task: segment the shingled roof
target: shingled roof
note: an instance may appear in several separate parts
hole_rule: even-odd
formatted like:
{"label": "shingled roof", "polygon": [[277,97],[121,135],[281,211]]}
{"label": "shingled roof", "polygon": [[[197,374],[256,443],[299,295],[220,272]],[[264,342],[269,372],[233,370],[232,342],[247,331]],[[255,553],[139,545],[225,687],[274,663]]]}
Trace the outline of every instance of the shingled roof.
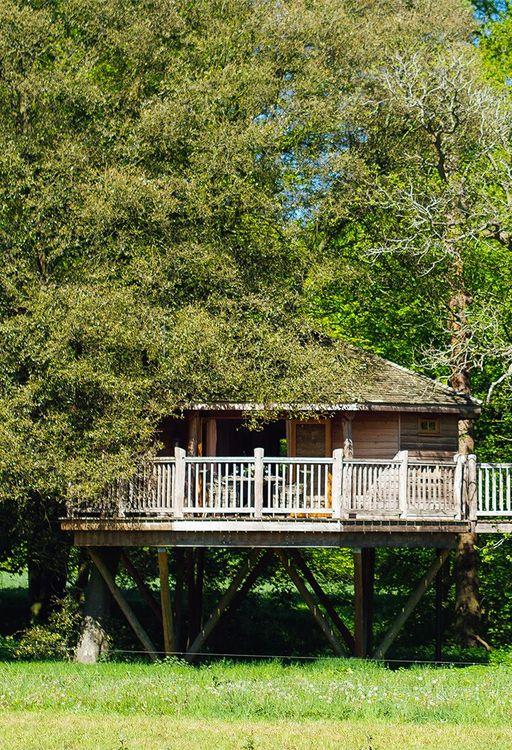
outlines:
{"label": "shingled roof", "polygon": [[478,413],[480,409],[480,405],[478,401],[467,396],[438,381],[422,375],[375,355],[365,353],[368,363],[369,380],[359,383],[359,394],[356,403],[369,406],[414,407],[430,410],[445,410]]}
{"label": "shingled roof", "polygon": [[352,356],[358,361],[357,380],[351,390],[352,396],[350,402],[340,397],[339,402],[326,404],[322,403],[297,404],[279,403],[267,405],[252,403],[219,402],[206,404],[193,403],[188,405],[189,409],[198,410],[253,411],[261,409],[312,411],[419,411],[459,413],[466,416],[474,416],[480,412],[480,402],[447,386],[441,382],[415,372],[376,355],[350,346]]}

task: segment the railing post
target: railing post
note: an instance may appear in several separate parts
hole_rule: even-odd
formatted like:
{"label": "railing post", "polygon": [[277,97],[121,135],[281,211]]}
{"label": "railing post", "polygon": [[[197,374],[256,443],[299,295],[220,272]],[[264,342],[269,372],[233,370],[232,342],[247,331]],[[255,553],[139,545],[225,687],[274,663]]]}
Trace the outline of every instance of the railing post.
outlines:
{"label": "railing post", "polygon": [[478,494],[477,457],[473,454],[468,454],[466,461],[466,480],[467,502],[467,516],[471,524],[473,531],[476,524],[478,509]]}
{"label": "railing post", "polygon": [[466,462],[466,456],[462,454],[457,454],[453,457],[456,464],[454,474],[454,489],[453,487],[456,515],[457,519],[460,520],[464,518],[466,514],[465,511],[465,497],[464,486],[465,482],[464,473],[464,466]]}
{"label": "railing post", "polygon": [[255,464],[254,469],[254,499],[255,505],[254,512],[255,518],[260,519],[262,518],[263,508],[263,491],[264,469],[264,465],[263,461],[264,455],[264,448],[256,448],[254,451]]}
{"label": "railing post", "polygon": [[401,517],[407,516],[408,508],[408,450],[398,451],[397,459],[401,461],[399,468],[399,508]]}
{"label": "railing post", "polygon": [[331,488],[332,499],[332,507],[333,517],[339,520],[342,516],[342,487],[343,465],[343,457],[344,453],[343,449],[334,449],[333,454],[332,489]]}
{"label": "railing post", "polygon": [[183,513],[185,490],[185,462],[186,452],[183,448],[175,447],[175,474],[174,481],[173,504],[173,514],[175,518],[183,518]]}
{"label": "railing post", "polygon": [[115,480],[115,492],[117,496],[117,509],[118,517],[121,518],[125,517],[125,502],[124,491],[125,487],[129,486],[129,482],[125,482],[121,480]]}

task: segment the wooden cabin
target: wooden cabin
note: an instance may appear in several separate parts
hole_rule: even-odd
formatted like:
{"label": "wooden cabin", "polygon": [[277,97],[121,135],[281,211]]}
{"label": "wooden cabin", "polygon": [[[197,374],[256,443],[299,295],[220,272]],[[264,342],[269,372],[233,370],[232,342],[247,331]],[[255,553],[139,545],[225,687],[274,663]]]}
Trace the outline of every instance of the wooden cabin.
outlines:
{"label": "wooden cabin", "polygon": [[[462,533],[470,531],[512,531],[512,465],[478,464],[475,455],[459,455],[459,430],[479,414],[479,403],[442,384],[374,356],[371,376],[359,383],[358,398],[351,403],[292,405],[277,403],[266,407],[253,403],[188,404],[178,414],[163,420],[158,429],[159,454],[129,479],[119,481],[94,502],[72,498],[62,527],[73,532],[76,545],[89,549],[96,573],[120,606],[144,648],[153,659],[157,651],[116,584],[110,563],[120,553],[124,566],[153,610],[156,605],[129,556],[130,547],[158,547],[165,651],[185,653],[187,658],[195,658],[224,611],[238,595],[247,591],[273,555],[280,560],[336,654],[351,652],[361,656],[372,653],[372,597],[375,547],[383,546],[422,546],[435,548],[435,558],[374,654],[381,659],[429,584],[433,582]],[[201,550],[214,546],[249,548],[248,556],[212,614],[201,628],[199,619],[189,614],[187,638],[183,636],[181,600],[184,576],[193,582],[201,579]],[[342,622],[301,555],[300,547],[353,547],[355,604],[354,633]],[[175,614],[178,634],[174,632],[167,563],[167,550],[174,547],[177,567]],[[82,641],[77,657],[89,661],[89,653],[99,654],[94,634]],[[191,588],[188,595],[189,605],[196,597]],[[265,420],[253,420],[262,411]]]}

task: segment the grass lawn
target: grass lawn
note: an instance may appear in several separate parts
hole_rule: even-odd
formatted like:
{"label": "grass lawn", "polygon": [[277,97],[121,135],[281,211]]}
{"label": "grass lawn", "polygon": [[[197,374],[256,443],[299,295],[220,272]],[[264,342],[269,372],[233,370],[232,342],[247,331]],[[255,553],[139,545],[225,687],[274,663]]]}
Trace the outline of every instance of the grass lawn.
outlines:
{"label": "grass lawn", "polygon": [[512,668],[504,666],[439,669],[420,667],[392,671],[375,665],[350,661],[325,660],[304,665],[283,665],[277,662],[235,664],[219,663],[198,667],[169,663],[155,665],[109,663],[90,667],[63,663],[0,663],[0,750],[195,750],[202,748],[239,750],[296,749],[379,750],[425,748],[438,750],[509,749],[512,745]]}

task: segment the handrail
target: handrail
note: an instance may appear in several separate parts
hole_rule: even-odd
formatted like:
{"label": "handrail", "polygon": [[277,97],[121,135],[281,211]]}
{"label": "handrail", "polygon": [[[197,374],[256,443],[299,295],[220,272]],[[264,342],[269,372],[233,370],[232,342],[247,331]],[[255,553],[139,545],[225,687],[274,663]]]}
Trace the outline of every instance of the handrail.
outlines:
{"label": "handrail", "polygon": [[265,456],[262,449],[256,449],[253,456],[224,457],[212,456],[186,456],[182,449],[177,448],[173,457],[158,457],[143,465],[131,479],[116,481],[96,503],[88,503],[75,499],[69,502],[68,512],[70,517],[111,517],[155,516],[177,518],[238,517],[260,519],[273,517],[299,520],[310,517],[335,520],[368,519],[463,519],[471,517],[469,493],[463,489],[468,483],[470,463],[461,455],[452,463],[410,459],[407,451],[402,451],[392,459],[376,459],[344,458],[342,450],[335,450],[331,457],[285,457]]}

